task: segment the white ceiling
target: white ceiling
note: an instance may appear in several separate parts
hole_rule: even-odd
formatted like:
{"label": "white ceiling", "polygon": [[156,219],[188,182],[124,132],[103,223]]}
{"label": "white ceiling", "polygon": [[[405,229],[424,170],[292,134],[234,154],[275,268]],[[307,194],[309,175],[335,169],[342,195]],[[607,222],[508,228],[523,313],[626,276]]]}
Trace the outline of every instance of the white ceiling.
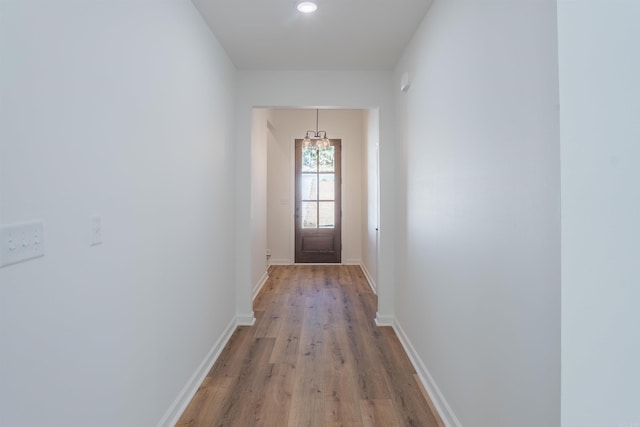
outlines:
{"label": "white ceiling", "polygon": [[297,11],[293,0],[193,0],[237,68],[242,69],[281,70],[341,70],[392,69],[400,58],[402,52],[425,15],[431,0],[318,0],[318,10],[313,14],[305,15]]}

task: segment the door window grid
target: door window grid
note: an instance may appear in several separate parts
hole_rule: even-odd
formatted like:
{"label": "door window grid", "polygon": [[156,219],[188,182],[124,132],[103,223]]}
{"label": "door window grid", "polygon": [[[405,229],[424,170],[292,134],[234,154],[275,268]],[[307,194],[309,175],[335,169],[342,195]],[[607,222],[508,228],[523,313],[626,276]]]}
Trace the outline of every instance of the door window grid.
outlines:
{"label": "door window grid", "polygon": [[335,148],[331,146],[320,151],[315,147],[307,147],[302,149],[301,203],[302,228],[335,228]]}

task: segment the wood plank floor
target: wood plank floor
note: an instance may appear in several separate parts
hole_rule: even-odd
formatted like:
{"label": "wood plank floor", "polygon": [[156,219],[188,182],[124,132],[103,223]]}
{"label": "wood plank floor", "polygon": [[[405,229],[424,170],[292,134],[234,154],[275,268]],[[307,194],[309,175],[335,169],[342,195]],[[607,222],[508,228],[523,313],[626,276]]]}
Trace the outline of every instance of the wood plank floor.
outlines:
{"label": "wood plank floor", "polygon": [[253,327],[238,327],[179,421],[177,426],[238,426],[295,427],[416,426],[427,427],[444,425],[432,410],[415,372],[392,328],[377,328],[373,322],[377,305],[376,297],[371,291],[359,266],[300,266],[271,266],[268,281],[254,302],[256,321]]}

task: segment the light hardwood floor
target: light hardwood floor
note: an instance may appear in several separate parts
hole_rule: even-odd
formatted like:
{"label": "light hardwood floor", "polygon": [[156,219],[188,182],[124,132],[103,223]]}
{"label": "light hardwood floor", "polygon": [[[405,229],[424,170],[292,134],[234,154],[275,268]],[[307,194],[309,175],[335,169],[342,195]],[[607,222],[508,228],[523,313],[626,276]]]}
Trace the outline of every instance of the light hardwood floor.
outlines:
{"label": "light hardwood floor", "polygon": [[375,326],[376,297],[371,291],[360,267],[356,266],[275,266],[270,269],[269,279],[254,302],[256,321],[253,327],[238,327],[179,421],[177,426],[240,426],[292,427],[313,426],[331,427],[380,426],[442,426],[419,382],[417,376],[393,330]]}

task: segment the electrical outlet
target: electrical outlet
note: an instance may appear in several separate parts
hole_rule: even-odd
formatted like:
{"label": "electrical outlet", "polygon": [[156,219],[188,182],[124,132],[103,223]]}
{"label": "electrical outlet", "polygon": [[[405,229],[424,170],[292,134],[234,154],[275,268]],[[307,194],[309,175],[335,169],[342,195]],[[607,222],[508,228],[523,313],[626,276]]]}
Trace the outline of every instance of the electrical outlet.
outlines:
{"label": "electrical outlet", "polygon": [[34,221],[32,222],[0,226],[0,267],[11,265],[24,261],[44,256],[44,225],[42,221]]}
{"label": "electrical outlet", "polygon": [[90,217],[90,245],[93,246],[101,244],[103,240],[102,237],[102,216],[95,215]]}

